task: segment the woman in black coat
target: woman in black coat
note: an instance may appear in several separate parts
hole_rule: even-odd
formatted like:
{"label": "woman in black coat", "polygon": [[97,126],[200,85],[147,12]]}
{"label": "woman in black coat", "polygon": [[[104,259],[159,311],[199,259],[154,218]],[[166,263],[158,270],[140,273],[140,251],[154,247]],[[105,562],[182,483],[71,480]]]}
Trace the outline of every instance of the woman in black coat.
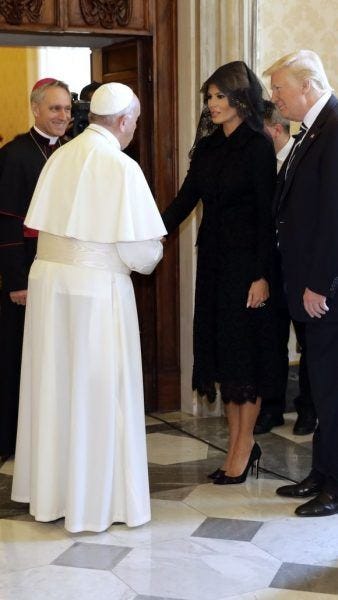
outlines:
{"label": "woman in black coat", "polygon": [[274,396],[275,379],[276,341],[274,335],[273,307],[270,298],[269,285],[273,238],[271,207],[275,184],[276,162],[273,145],[263,132],[263,110],[262,87],[254,74],[241,60],[221,66],[202,86],[205,104],[191,156],[190,169],[176,198],[163,214],[164,223],[170,234],[190,213],[201,198],[203,205],[203,216],[197,239],[198,253],[194,322],[194,353],[193,388],[213,402],[216,396],[215,382],[219,384],[222,398],[225,404],[229,428],[229,447],[224,466],[210,475],[217,484],[239,483],[245,480],[249,468],[259,461],[261,452],[253,437],[253,430],[259,410],[262,396],[270,397]]}

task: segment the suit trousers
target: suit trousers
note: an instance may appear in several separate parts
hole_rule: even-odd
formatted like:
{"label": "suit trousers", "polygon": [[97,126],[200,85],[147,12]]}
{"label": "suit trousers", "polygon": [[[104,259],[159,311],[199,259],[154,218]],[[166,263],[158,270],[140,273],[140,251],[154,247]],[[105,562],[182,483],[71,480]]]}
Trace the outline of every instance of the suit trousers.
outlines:
{"label": "suit trousers", "polygon": [[[282,417],[286,407],[286,395],[288,380],[289,362],[288,347],[291,319],[289,312],[286,306],[278,308],[276,321],[279,346],[279,368],[282,375],[279,395],[272,398],[263,398],[261,412],[270,414],[278,418]],[[292,320],[294,327],[298,344],[301,348],[301,352],[299,364],[299,389],[300,393],[298,397],[294,399],[295,407],[298,414],[315,414],[314,404],[312,398],[307,368],[306,354],[305,323]]]}
{"label": "suit trousers", "polygon": [[318,424],[313,439],[313,468],[323,474],[328,482],[332,482],[338,493],[338,369],[338,322],[325,321],[325,319],[315,319],[311,322],[306,324],[306,336],[308,369],[313,399],[318,418]]}

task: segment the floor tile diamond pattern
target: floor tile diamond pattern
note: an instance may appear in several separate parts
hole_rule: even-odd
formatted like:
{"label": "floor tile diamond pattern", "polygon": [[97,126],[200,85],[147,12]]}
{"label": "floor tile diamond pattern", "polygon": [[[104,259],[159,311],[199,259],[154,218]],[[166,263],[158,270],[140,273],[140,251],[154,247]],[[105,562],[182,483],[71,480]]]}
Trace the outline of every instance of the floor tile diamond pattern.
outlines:
{"label": "floor tile diamond pattern", "polygon": [[142,527],[128,528],[122,524],[116,524],[101,534],[89,533],[71,534],[64,530],[63,520],[48,524],[35,523],[29,515],[27,506],[10,502],[10,489],[13,460],[1,466],[0,473],[0,561],[0,599],[13,600],[73,600],[79,596],[83,600],[329,600],[338,599],[338,515],[322,519],[300,519],[293,514],[298,501],[277,496],[274,490],[284,482],[298,480],[308,472],[311,458],[310,438],[292,436],[292,428],[295,415],[289,414],[286,419],[286,425],[258,438],[263,451],[262,469],[258,481],[250,476],[244,484],[235,486],[215,486],[206,475],[222,464],[227,441],[223,417],[198,418],[176,413],[167,416],[174,428],[153,416],[147,418],[147,434],[152,505],[152,521]]}
{"label": "floor tile diamond pattern", "polygon": [[196,537],[202,537],[241,541],[251,541],[262,525],[262,522],[254,521],[231,519],[207,518],[204,522],[192,535]]}
{"label": "floor tile diamond pattern", "polygon": [[104,570],[112,570],[131,550],[131,548],[100,544],[89,544],[77,542],[60,555],[60,556],[51,563],[55,565],[91,569]]}

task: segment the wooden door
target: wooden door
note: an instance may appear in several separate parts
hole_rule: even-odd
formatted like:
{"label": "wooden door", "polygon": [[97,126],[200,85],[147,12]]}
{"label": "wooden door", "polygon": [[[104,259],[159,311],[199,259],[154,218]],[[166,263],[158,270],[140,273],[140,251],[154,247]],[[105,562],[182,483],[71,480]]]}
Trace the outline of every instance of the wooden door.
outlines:
{"label": "wooden door", "polygon": [[[139,163],[154,194],[152,157],[153,139],[153,107],[152,100],[153,96],[152,65],[152,37],[137,37],[126,41],[116,43],[102,49],[100,60],[93,63],[93,79],[108,83],[113,81],[123,83],[131,87],[140,100],[141,112],[134,138],[125,152]],[[145,402],[145,409],[149,411],[158,409],[157,344],[156,301],[156,271],[151,276],[144,276],[134,273],[132,274],[138,310],[140,329],[143,369]],[[99,67],[101,73],[97,72]]]}

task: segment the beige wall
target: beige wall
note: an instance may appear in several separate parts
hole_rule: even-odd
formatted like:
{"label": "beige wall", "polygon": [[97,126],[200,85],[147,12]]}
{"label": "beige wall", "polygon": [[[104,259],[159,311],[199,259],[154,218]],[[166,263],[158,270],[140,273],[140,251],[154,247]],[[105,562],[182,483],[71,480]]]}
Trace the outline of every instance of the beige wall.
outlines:
{"label": "beige wall", "polygon": [[258,76],[276,60],[284,55],[302,48],[311,49],[320,55],[330,82],[333,88],[338,92],[338,41],[337,37],[338,27],[338,0],[289,0],[282,2],[278,0],[258,0],[258,25],[257,70]]}
{"label": "beige wall", "polygon": [[31,116],[29,102],[29,96],[30,90],[36,78],[37,66],[36,49],[24,48],[8,47],[10,48],[0,48],[0,112],[1,116],[0,127],[0,134],[3,138],[2,145],[12,139],[16,135],[27,130],[31,123]]}

